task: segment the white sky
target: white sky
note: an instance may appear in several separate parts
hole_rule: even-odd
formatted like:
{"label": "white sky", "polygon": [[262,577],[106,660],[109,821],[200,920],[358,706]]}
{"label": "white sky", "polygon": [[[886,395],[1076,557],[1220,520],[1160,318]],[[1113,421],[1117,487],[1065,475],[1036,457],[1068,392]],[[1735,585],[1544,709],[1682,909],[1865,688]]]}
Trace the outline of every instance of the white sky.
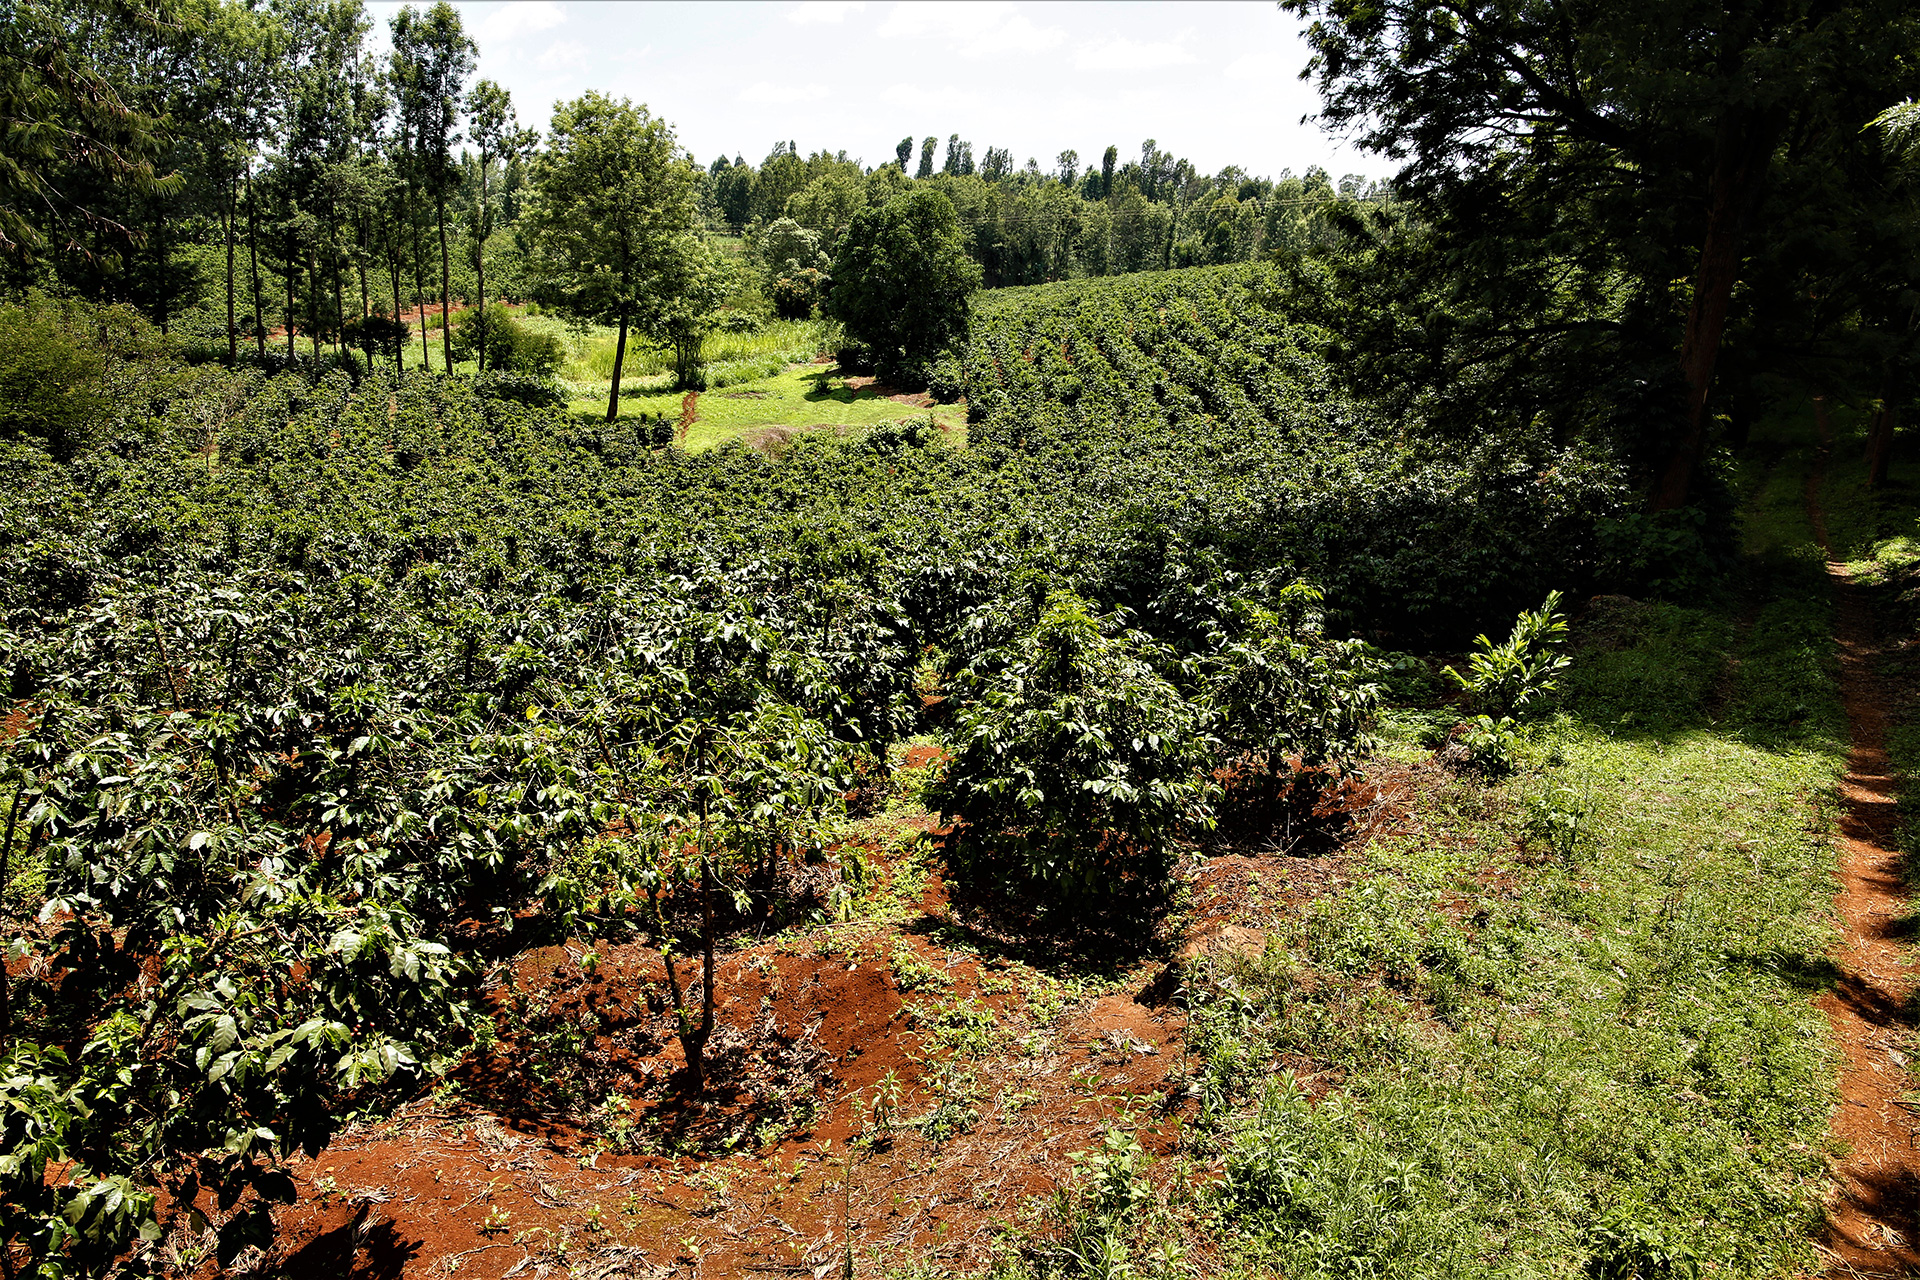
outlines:
{"label": "white sky", "polygon": [[[1146,138],[1209,173],[1231,163],[1265,177],[1318,164],[1335,174],[1388,175],[1391,163],[1353,150],[1300,118],[1318,105],[1311,87],[1296,78],[1309,57],[1299,22],[1264,0],[1198,3],[1016,3],[1008,1],[861,3],[854,0],[760,3],[626,3],[539,0],[455,2],[480,49],[479,74],[509,88],[523,124],[545,129],[554,101],[592,89],[633,99],[668,121],[703,166],[722,150],[758,164],[776,140],[795,140],[802,152],[843,149],[871,167],[891,159],[900,138],[939,138],[937,163],[952,132],[972,142],[977,163],[990,145],[1009,148],[1018,167],[1031,155],[1050,171],[1060,150],[1075,149],[1083,167],[1116,143],[1122,162],[1137,157]],[[370,3],[374,43],[385,56],[387,23],[399,3]]]}

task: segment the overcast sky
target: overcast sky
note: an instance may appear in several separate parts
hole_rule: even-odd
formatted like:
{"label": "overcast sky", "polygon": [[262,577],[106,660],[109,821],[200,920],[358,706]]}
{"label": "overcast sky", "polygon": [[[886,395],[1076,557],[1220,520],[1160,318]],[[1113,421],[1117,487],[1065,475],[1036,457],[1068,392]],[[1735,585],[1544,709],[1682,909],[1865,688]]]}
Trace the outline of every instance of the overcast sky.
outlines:
{"label": "overcast sky", "polygon": [[[1232,163],[1266,177],[1319,164],[1332,172],[1387,176],[1392,166],[1299,122],[1317,103],[1311,88],[1296,78],[1309,57],[1299,22],[1268,3],[1015,3],[1010,0],[865,4],[843,0],[767,3],[627,3],[512,0],[456,4],[480,50],[479,73],[509,88],[524,124],[545,129],[554,101],[593,89],[634,99],[674,125],[681,143],[704,165],[721,151],[759,163],[776,140],[794,140],[802,152],[843,149],[872,167],[891,159],[902,136],[968,139],[978,160],[990,145],[1007,147],[1017,166],[1032,156],[1050,170],[1059,151],[1075,149],[1083,166],[1115,143],[1123,160],[1136,157],[1145,138],[1210,172]],[[373,3],[374,40],[385,57],[387,23],[398,3]]]}

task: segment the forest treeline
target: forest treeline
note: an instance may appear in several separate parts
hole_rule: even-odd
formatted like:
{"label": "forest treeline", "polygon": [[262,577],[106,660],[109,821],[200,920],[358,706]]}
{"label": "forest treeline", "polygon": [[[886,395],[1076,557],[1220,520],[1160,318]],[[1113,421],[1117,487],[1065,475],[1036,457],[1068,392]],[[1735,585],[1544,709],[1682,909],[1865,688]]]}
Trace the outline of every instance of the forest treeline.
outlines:
{"label": "forest treeline", "polygon": [[[550,131],[523,127],[506,89],[476,77],[478,48],[450,5],[404,9],[391,18],[387,53],[373,52],[374,23],[358,0],[170,0],[154,5],[37,0],[14,7],[0,37],[8,118],[36,122],[0,141],[0,218],[8,282],[133,306],[152,323],[212,355],[267,354],[269,342],[376,350],[393,341],[393,318],[434,314],[448,301],[533,297],[540,288],[521,221]],[[854,214],[922,183],[949,198],[987,286],[1255,259],[1282,245],[1302,248],[1328,233],[1323,207],[1361,192],[1358,178],[1335,185],[1322,171],[1268,181],[1233,166],[1209,176],[1148,141],[1136,159],[1119,160],[1116,146],[1085,166],[1068,150],[1046,171],[990,146],[981,162],[956,134],[935,166],[936,139],[924,140],[916,166],[910,139],[880,164],[778,141],[757,167],[738,155],[699,166],[683,151],[700,225],[710,233],[746,235],[757,260],[766,230],[779,226],[773,270],[737,272],[721,302],[748,315],[765,312],[783,267],[824,270]]]}
{"label": "forest treeline", "polygon": [[[756,166],[740,154],[699,164],[648,109],[590,93],[531,129],[500,85],[475,79],[477,50],[452,7],[404,8],[390,18],[390,51],[374,56],[371,19],[356,0],[169,0],[156,4],[31,0],[0,23],[0,108],[20,125],[0,138],[0,262],[5,286],[128,305],[202,358],[299,352],[451,366],[460,358],[445,322],[455,299],[482,305],[468,348],[488,352],[486,297],[532,298],[669,348],[690,381],[702,329],[836,310],[836,284],[879,298],[904,296],[834,276],[856,221],[913,193],[935,193],[953,210],[951,248],[974,264],[948,281],[989,286],[1268,259],[1313,277],[1311,318],[1336,336],[1335,368],[1415,430],[1456,438],[1513,433],[1586,440],[1629,461],[1656,511],[1712,505],[1698,478],[1717,442],[1737,442],[1769,397],[1823,393],[1870,408],[1876,476],[1884,476],[1920,342],[1920,238],[1911,124],[1918,18],[1890,0],[1832,7],[1610,4],[1594,9],[1287,0],[1310,27],[1324,120],[1402,167],[1391,184],[1199,170],[1148,140],[1137,155],[1059,153],[1048,166],[960,138],[905,137],[881,164],[779,141]],[[649,176],[623,199],[670,212],[615,266],[601,250],[628,241],[615,200],[591,207],[611,161],[575,143],[616,125]],[[902,350],[896,372],[929,367],[928,353]]]}

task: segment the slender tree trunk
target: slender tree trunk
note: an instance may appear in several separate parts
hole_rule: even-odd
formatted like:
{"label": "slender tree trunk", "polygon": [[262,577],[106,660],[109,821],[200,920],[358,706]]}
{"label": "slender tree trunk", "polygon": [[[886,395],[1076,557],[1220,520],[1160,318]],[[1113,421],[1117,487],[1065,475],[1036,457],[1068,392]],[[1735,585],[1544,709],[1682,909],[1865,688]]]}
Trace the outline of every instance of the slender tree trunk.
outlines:
{"label": "slender tree trunk", "polygon": [[164,207],[160,207],[154,219],[155,231],[152,238],[154,250],[155,291],[154,297],[160,331],[164,337],[169,331],[169,310],[167,291],[167,257],[165,245],[166,220]]}
{"label": "slender tree trunk", "polygon": [[479,165],[480,187],[480,203],[476,215],[476,251],[475,255],[477,306],[476,316],[478,339],[476,373],[485,373],[487,345],[484,273],[485,244],[490,221],[488,206],[487,162],[489,157],[482,151]]}
{"label": "slender tree trunk", "polygon": [[316,367],[320,359],[321,335],[320,307],[322,302],[322,286],[316,258],[311,252],[307,261],[308,297],[308,313],[310,324],[310,344]]}
{"label": "slender tree trunk", "polygon": [[702,922],[703,968],[702,1015],[697,1037],[698,1052],[695,1056],[700,1064],[695,1077],[696,1088],[704,1094],[704,1050],[713,1029],[715,1006],[715,979],[714,975],[715,929],[712,900],[713,894],[713,878],[710,859],[703,849],[701,859],[702,895],[701,900]]}
{"label": "slender tree trunk", "polygon": [[[0,895],[4,894],[10,878],[10,856],[17,820],[26,790],[26,780],[23,776],[14,794],[3,837],[0,841]],[[0,963],[0,1054],[11,1046],[11,1013],[10,994],[11,982],[4,963]],[[4,949],[10,945],[10,938],[0,938],[0,957],[4,957]]]}
{"label": "slender tree trunk", "polygon": [[618,410],[620,386],[628,328],[628,319],[623,311],[619,320],[615,362],[613,368],[606,421],[610,423],[616,419]]}
{"label": "slender tree trunk", "polygon": [[1729,443],[1736,450],[1744,449],[1749,442],[1751,430],[1759,415],[1759,400],[1748,379],[1742,378],[1728,398],[1729,422]]}
{"label": "slender tree trunk", "polygon": [[450,260],[446,230],[444,193],[436,196],[436,213],[442,270],[441,289],[441,307],[443,343],[443,358],[447,373],[452,372],[449,293],[450,289]]}
{"label": "slender tree trunk", "polygon": [[[362,219],[359,229],[359,251],[356,256],[356,265],[360,289],[362,308],[362,341],[365,341],[366,326],[371,319],[370,298],[366,260],[369,247],[367,229]],[[370,372],[373,364],[373,348],[369,343],[366,348]]]}
{"label": "slender tree trunk", "polygon": [[295,282],[294,278],[298,268],[293,237],[289,234],[287,246],[285,324],[287,331],[287,352],[290,362],[295,356]]}
{"label": "slender tree trunk", "polygon": [[266,350],[263,297],[257,251],[257,232],[255,212],[255,200],[251,178],[251,158],[249,157],[246,168],[246,185],[248,209],[248,237],[249,259],[252,286],[253,320],[259,357],[264,361]]}
{"label": "slender tree trunk", "polygon": [[424,284],[424,256],[421,243],[418,217],[411,218],[414,239],[415,297],[421,327],[422,359],[422,369],[430,369],[430,358],[427,335]]}
{"label": "slender tree trunk", "polygon": [[404,339],[399,327],[401,322],[401,277],[402,269],[401,256],[396,243],[390,255],[391,279],[394,322],[396,327],[393,338],[393,354],[396,372],[404,369]]}
{"label": "slender tree trunk", "polygon": [[1868,487],[1875,490],[1884,487],[1888,481],[1893,441],[1898,427],[1900,412],[1899,400],[1903,392],[1903,385],[1896,372],[1889,370],[1883,378],[1881,403],[1870,424],[1866,453],[1868,468]]}
{"label": "slender tree trunk", "polygon": [[344,300],[340,264],[337,255],[333,260],[333,269],[332,274],[333,282],[334,302],[336,313],[336,329],[335,344],[337,356],[344,357],[345,347],[345,321]]}
{"label": "slender tree trunk", "polygon": [[1653,511],[1677,509],[1687,503],[1694,474],[1704,458],[1708,441],[1708,399],[1733,293],[1740,274],[1742,241],[1746,222],[1762,192],[1779,127],[1776,122],[1747,113],[1731,113],[1721,124],[1716,142],[1715,169],[1709,190],[1709,214],[1680,355],[1680,368],[1687,387],[1685,432],[1664,468],[1652,502]]}
{"label": "slender tree trunk", "polygon": [[225,278],[226,294],[228,362],[230,368],[237,365],[237,335],[235,278],[236,252],[234,227],[238,198],[238,176],[237,171],[228,185],[228,196],[223,218],[226,266]]}

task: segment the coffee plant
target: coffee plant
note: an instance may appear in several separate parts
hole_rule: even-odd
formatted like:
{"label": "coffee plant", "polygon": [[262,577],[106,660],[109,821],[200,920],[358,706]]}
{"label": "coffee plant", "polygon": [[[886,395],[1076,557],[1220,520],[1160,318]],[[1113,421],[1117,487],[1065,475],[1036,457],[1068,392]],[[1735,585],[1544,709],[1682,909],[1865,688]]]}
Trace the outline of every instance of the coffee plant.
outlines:
{"label": "coffee plant", "polygon": [[[1360,750],[1373,696],[1360,649],[1337,631],[1435,633],[1546,576],[1580,579],[1591,520],[1619,505],[1617,476],[1593,466],[1527,471],[1417,453],[1322,377],[1314,333],[1288,325],[1258,270],[1056,286],[982,303],[963,365],[978,419],[968,448],[915,428],[864,441],[801,437],[777,461],[737,446],[692,456],[643,429],[572,417],[537,380],[199,367],[112,353],[109,389],[72,431],[0,434],[0,645],[11,701],[0,729],[0,899],[11,963],[0,987],[0,1235],[40,1275],[149,1266],[162,1191],[212,1190],[222,1259],[266,1241],[292,1154],[321,1150],[346,1117],[377,1111],[445,1074],[491,1026],[478,1017],[477,949],[641,931],[667,951],[694,1092],[715,1002],[713,953],[733,928],[792,918],[782,866],[817,858],[853,779],[883,777],[894,742],[943,725],[955,759],[933,800],[960,822],[947,854],[961,878],[1030,895],[1053,920],[1113,892],[1147,901],[1180,847],[1208,831],[1218,768],[1247,756],[1331,768]],[[938,723],[921,695],[943,689]]]}

